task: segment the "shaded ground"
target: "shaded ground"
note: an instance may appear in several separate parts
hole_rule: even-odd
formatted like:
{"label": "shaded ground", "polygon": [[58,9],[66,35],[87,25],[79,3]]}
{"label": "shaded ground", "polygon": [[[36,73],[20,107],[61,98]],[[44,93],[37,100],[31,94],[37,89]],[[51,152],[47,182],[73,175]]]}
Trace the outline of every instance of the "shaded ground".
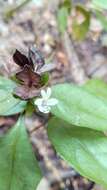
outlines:
{"label": "shaded ground", "polygon": [[[89,77],[101,77],[107,81],[107,64],[106,60],[107,52],[107,36],[103,31],[100,25],[98,25],[97,21],[92,18],[92,22],[89,33],[86,40],[82,42],[76,42],[72,41],[68,34],[70,30],[68,26],[68,33],[65,34],[63,38],[61,38],[58,29],[55,11],[57,10],[58,0],[54,1],[44,1],[44,3],[38,5],[34,2],[27,4],[20,9],[15,11],[14,15],[9,19],[5,21],[8,7],[9,6],[12,7],[11,0],[9,5],[7,6],[7,3],[0,1],[1,6],[0,13],[1,11],[0,20],[0,73],[6,76],[9,76],[15,72],[17,68],[12,59],[12,55],[16,48],[26,50],[29,45],[35,44],[39,46],[48,64],[50,72],[50,84],[61,83],[66,81],[69,82],[83,83]],[[4,118],[0,118],[0,125],[3,125],[5,122]],[[101,190],[100,186],[95,186],[93,190]],[[10,125],[13,124],[13,119],[9,118]],[[38,125],[38,121],[36,124]]]}

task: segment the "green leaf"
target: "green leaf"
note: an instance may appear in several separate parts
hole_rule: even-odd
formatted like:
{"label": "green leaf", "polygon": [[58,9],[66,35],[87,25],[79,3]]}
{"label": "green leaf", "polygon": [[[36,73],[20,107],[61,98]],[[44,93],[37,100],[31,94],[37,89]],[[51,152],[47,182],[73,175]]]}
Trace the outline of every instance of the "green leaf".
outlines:
{"label": "green leaf", "polygon": [[107,102],[107,85],[103,80],[99,79],[91,79],[93,80],[89,80],[83,87],[85,89],[89,91],[90,92],[104,101],[105,101],[106,104]]}
{"label": "green leaf", "polygon": [[48,134],[50,139],[55,147],[56,150],[63,159],[65,160],[73,167],[82,175],[97,183],[101,184],[107,188],[107,138],[103,133],[89,129],[70,126],[69,124],[64,122],[57,119],[53,119],[49,122],[48,129]]}
{"label": "green leaf", "polygon": [[2,137],[0,137],[0,189],[3,190],[35,190],[41,178],[41,175],[36,161],[32,151],[31,146],[29,142],[25,128],[23,119],[21,117],[16,124],[9,132],[6,136]]}
{"label": "green leaf", "polygon": [[52,108],[52,113],[58,117],[66,121],[71,124],[82,127],[86,127],[102,131],[107,130],[107,104],[101,99],[87,90],[81,87],[71,84],[62,84],[54,86],[53,85],[52,92],[52,96],[56,98],[59,101],[57,105],[53,107]]}
{"label": "green leaf", "polygon": [[[75,40],[83,40],[86,36],[87,33],[89,29],[90,21],[90,12],[85,9],[81,6],[76,6],[75,9],[77,14],[75,18],[73,18],[72,29],[72,35]],[[78,21],[81,20],[81,16],[83,19],[83,21]]]}
{"label": "green leaf", "polygon": [[67,26],[68,12],[66,7],[61,7],[58,11],[57,17],[59,30],[62,34],[64,33],[67,27]]}
{"label": "green leaf", "polygon": [[8,116],[6,115],[11,115],[21,112],[25,109],[26,103],[26,102],[19,99],[20,98],[15,98],[12,93],[13,93],[14,89],[16,86],[16,84],[12,81],[3,77],[0,76],[0,116],[4,115]]}
{"label": "green leaf", "polygon": [[70,0],[65,0],[60,4],[59,9],[57,15],[58,24],[59,30],[62,34],[64,33],[67,27],[67,23],[68,17],[70,13],[72,6],[72,1]]}
{"label": "green leaf", "polygon": [[107,0],[93,0],[92,3],[93,4],[95,8],[106,9],[107,9]]}
{"label": "green leaf", "polygon": [[16,85],[13,81],[9,79],[2,76],[0,76],[0,88],[3,87],[1,88],[5,87],[3,88],[8,89],[11,91],[13,90],[13,89]]}
{"label": "green leaf", "polygon": [[46,85],[48,83],[49,79],[49,73],[47,72],[45,73],[41,76],[41,85]]}
{"label": "green leaf", "polygon": [[72,0],[64,0],[64,1],[61,5],[61,7],[66,7],[69,14],[72,8]]}

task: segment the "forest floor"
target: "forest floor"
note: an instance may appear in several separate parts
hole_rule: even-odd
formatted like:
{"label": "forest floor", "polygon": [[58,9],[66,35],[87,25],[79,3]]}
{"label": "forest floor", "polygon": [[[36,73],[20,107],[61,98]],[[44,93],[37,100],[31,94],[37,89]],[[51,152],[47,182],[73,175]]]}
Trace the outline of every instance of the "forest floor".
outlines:
{"label": "forest floor", "polygon": [[[58,83],[69,82],[73,81],[74,82],[80,84],[84,83],[88,78],[94,77],[98,77],[103,78],[106,82],[107,80],[107,34],[103,30],[101,26],[97,20],[93,17],[91,21],[90,31],[85,40],[81,42],[73,41],[70,37],[70,35],[65,34],[63,38],[60,36],[58,28],[56,16],[56,12],[58,4],[58,0],[50,1],[36,1],[30,2],[18,9],[14,10],[13,16],[10,14],[6,15],[9,13],[9,9],[16,5],[15,1],[0,1],[0,62],[0,74],[8,77],[16,72],[16,66],[12,59],[12,55],[16,48],[20,50],[22,49],[26,51],[30,45],[35,44],[39,47],[43,54],[45,59],[49,66],[50,74],[50,85]],[[93,188],[93,190],[101,190],[102,188],[96,185]],[[0,125],[3,126],[4,118],[0,118]],[[8,118],[10,123],[14,123],[13,118]],[[68,25],[68,34],[70,34],[70,28]]]}

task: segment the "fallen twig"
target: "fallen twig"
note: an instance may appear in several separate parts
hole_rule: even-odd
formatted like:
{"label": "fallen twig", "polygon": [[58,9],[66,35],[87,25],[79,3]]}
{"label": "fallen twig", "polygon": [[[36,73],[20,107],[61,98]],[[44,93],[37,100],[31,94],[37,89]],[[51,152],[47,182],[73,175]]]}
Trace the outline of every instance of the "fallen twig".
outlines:
{"label": "fallen twig", "polygon": [[71,75],[73,81],[78,84],[83,84],[88,78],[85,73],[84,69],[83,69],[78,57],[74,48],[73,45],[72,41],[69,36],[67,32],[65,32],[62,39],[62,43],[68,58],[69,64],[69,71]]}

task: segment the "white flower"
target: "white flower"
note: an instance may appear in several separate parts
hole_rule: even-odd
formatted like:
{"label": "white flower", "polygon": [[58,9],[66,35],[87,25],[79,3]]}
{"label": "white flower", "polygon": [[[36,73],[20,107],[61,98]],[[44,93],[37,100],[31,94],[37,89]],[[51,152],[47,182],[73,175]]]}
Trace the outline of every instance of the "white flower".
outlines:
{"label": "white flower", "polygon": [[51,107],[56,105],[58,102],[58,100],[54,98],[50,98],[51,96],[51,87],[50,89],[48,86],[47,91],[43,90],[41,90],[41,94],[42,98],[40,98],[36,99],[34,103],[35,103],[35,106],[36,104],[39,110],[40,111],[44,113],[49,113],[51,109]]}

